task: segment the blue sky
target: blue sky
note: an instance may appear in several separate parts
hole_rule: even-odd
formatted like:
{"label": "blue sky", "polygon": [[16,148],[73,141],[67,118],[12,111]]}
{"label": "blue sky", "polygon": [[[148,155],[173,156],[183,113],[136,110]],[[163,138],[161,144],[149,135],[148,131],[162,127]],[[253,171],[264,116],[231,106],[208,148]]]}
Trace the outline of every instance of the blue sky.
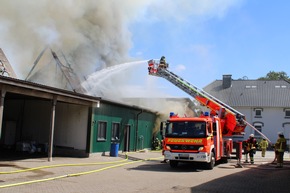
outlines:
{"label": "blue sky", "polygon": [[[170,70],[179,75],[196,86],[201,88],[215,80],[221,79],[223,74],[231,74],[233,79],[237,79],[245,77],[249,79],[255,79],[265,76],[268,72],[273,71],[278,72],[283,71],[290,75],[290,67],[289,63],[290,59],[290,24],[289,20],[290,16],[290,1],[284,0],[275,1],[265,0],[261,1],[255,0],[249,0],[227,1],[216,1],[216,5],[211,5],[213,1],[205,1],[202,4],[197,1],[183,1],[190,4],[192,3],[193,8],[186,12],[184,7],[171,7],[167,13],[165,0],[164,7],[159,11],[165,15],[158,18],[158,14],[150,14],[149,6],[146,13],[144,13],[143,18],[136,21],[130,26],[133,46],[129,55],[142,59],[160,58],[164,54],[169,64]],[[159,80],[155,83],[160,85],[164,91],[176,96],[187,96],[169,83]],[[199,8],[204,10],[197,13]],[[173,13],[176,13],[176,19]]]}

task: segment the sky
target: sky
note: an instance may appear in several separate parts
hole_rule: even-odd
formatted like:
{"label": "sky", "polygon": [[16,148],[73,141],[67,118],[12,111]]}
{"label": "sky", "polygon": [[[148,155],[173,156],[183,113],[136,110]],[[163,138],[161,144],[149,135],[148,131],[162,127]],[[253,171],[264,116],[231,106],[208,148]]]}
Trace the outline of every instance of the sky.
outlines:
{"label": "sky", "polygon": [[[238,79],[242,78],[251,79],[255,79],[266,76],[268,72],[273,71],[278,72],[283,71],[290,75],[290,67],[289,63],[290,59],[290,24],[288,18],[290,18],[290,1],[284,0],[275,1],[265,0],[261,1],[255,0],[222,0],[218,1],[183,1],[192,6],[181,7],[170,6],[164,3],[165,9],[161,10],[160,14],[165,14],[164,18],[155,18],[154,22],[149,16],[131,26],[132,37],[134,45],[130,52],[131,56],[143,58],[159,58],[164,54],[169,64],[169,70],[177,74],[197,87],[202,88],[216,80],[221,80],[223,74],[231,74],[233,79]],[[169,84],[162,83],[164,91],[173,95],[182,96],[187,96]],[[186,14],[186,8],[190,8],[189,13]],[[173,5],[175,1],[170,1]]]}
{"label": "sky", "polygon": [[57,52],[61,50],[72,62],[73,67],[85,80],[84,84],[90,89],[88,94],[117,97],[161,97],[188,97],[188,95],[165,80],[161,78],[149,76],[147,72],[147,61],[165,56],[169,66],[169,70],[201,89],[215,80],[221,80],[223,74],[231,74],[233,79],[256,79],[264,76],[271,71],[279,72],[283,71],[290,75],[290,68],[288,64],[290,60],[290,26],[289,22],[290,14],[290,1],[286,0],[273,1],[269,0],[173,0],[86,0],[64,0],[53,3],[49,0],[14,0],[16,1],[2,0],[0,4],[0,45],[20,79],[24,79],[32,68],[34,61],[45,46],[49,45],[52,50]]}

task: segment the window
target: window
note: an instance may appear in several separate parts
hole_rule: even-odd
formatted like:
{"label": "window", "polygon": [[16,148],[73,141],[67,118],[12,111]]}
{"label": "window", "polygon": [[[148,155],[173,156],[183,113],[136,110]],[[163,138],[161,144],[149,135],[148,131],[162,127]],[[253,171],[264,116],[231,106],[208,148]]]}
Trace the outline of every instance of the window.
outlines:
{"label": "window", "polygon": [[252,88],[256,88],[258,87],[254,85],[250,86],[246,85],[246,87],[244,88],[248,89]]}
{"label": "window", "polygon": [[[255,128],[260,132],[262,132],[262,125],[255,125]],[[260,137],[262,135],[255,130],[254,134],[256,138],[257,137]]]}
{"label": "window", "polygon": [[286,118],[290,118],[290,109],[285,109],[285,116]]}
{"label": "window", "polygon": [[212,134],[212,125],[208,123],[207,122],[208,134]]}
{"label": "window", "polygon": [[254,109],[255,113],[255,118],[262,118],[262,109],[256,108],[258,109]]}
{"label": "window", "polygon": [[196,122],[180,122],[176,121],[178,122],[170,122],[167,127],[168,127],[166,135],[168,137],[174,137],[191,138],[201,138],[206,136],[206,122],[200,121],[201,122],[194,121]]}
{"label": "window", "polygon": [[111,141],[119,141],[120,137],[120,123],[112,123],[112,130]]}
{"label": "window", "polygon": [[100,141],[106,141],[106,134],[107,126],[107,122],[105,122],[99,121],[98,123],[98,127],[97,140]]}
{"label": "window", "polygon": [[287,88],[287,86],[283,85],[277,85],[279,86],[275,86],[275,88]]}
{"label": "window", "polygon": [[262,137],[260,133],[262,133],[262,128],[264,125],[264,123],[260,122],[254,122],[253,125],[258,131],[255,130],[254,133],[255,137],[260,138]]}

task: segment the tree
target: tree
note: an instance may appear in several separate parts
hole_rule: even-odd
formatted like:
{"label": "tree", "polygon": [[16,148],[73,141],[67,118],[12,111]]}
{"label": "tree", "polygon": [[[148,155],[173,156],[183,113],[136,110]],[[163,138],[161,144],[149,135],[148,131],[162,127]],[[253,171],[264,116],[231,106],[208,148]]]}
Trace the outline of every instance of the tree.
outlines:
{"label": "tree", "polygon": [[290,79],[286,72],[283,71],[279,72],[270,71],[265,77],[261,77],[257,79],[260,80],[286,80],[290,81]]}

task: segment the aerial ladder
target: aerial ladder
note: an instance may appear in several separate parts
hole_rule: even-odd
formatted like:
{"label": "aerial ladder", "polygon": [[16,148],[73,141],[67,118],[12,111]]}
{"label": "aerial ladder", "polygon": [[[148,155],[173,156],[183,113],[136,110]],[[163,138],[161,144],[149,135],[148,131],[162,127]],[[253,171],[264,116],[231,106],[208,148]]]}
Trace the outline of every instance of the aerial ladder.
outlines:
{"label": "aerial ladder", "polygon": [[164,78],[188,94],[198,101],[200,103],[210,109],[211,109],[211,115],[216,115],[222,120],[223,136],[244,135],[245,129],[248,124],[251,127],[263,136],[269,141],[269,139],[254,127],[246,121],[245,116],[240,112],[233,108],[206,92],[193,85],[174,73],[168,70],[169,64],[162,60],[153,59],[148,61],[148,71],[149,75],[156,76]]}

